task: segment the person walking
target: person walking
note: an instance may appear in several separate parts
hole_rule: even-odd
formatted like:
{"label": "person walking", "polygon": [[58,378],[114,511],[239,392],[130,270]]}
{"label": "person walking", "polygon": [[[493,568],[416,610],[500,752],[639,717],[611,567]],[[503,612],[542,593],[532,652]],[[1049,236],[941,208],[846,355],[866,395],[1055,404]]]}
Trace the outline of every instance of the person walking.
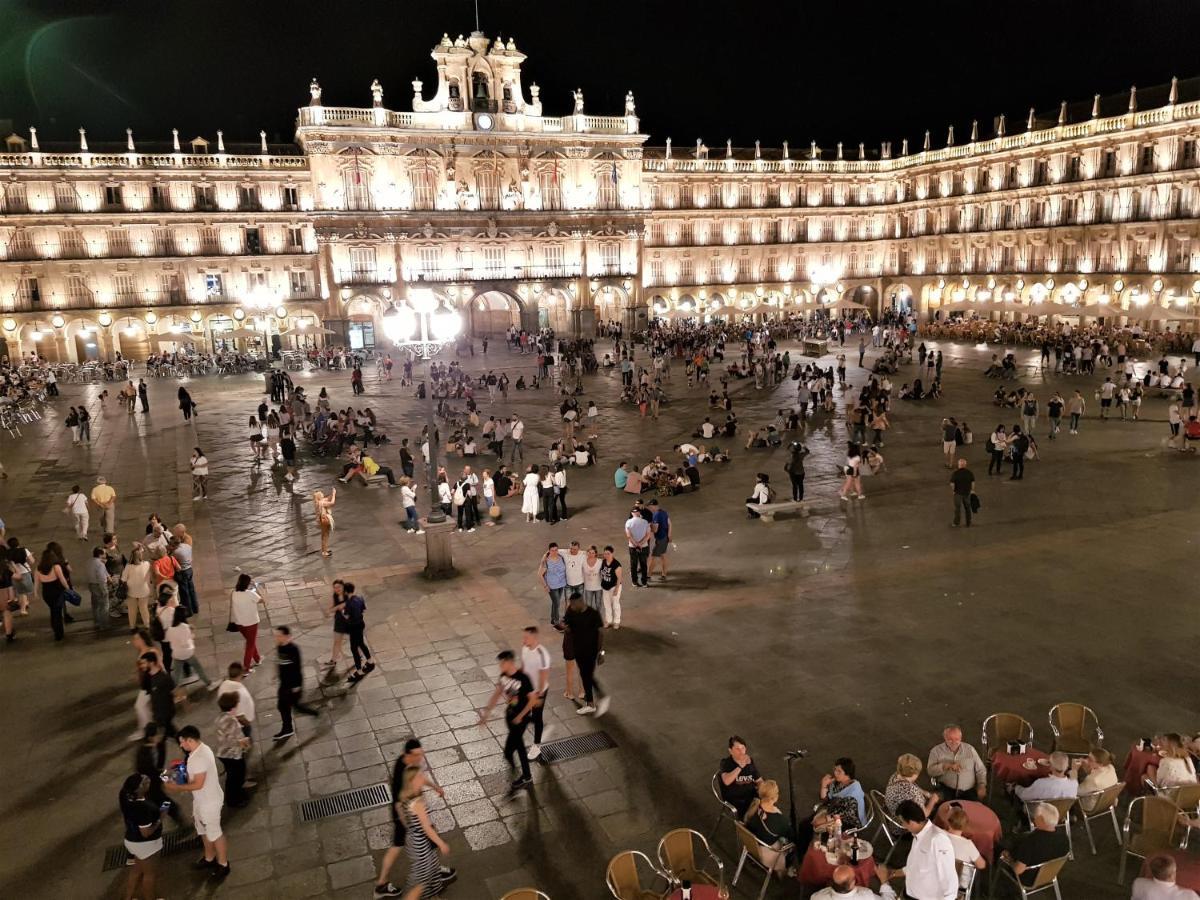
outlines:
{"label": "person walking", "polygon": [[192,537],[181,522],[172,527],[172,538],[169,543],[170,553],[177,565],[173,578],[178,586],[181,604],[185,606],[191,615],[198,615],[200,611],[197,590],[196,592],[193,567],[193,550]]}
{"label": "person walking", "polygon": [[1030,441],[1019,426],[1014,426],[1012,437],[1009,442],[1009,446],[1012,463],[1012,474],[1009,480],[1023,480],[1024,460],[1030,446]]}
{"label": "person walking", "polygon": [[1079,390],[1075,390],[1067,405],[1067,410],[1070,416],[1069,433],[1073,435],[1077,435],[1080,420],[1086,411],[1086,404],[1084,398]]}
{"label": "person walking", "polygon": [[1033,434],[1039,411],[1039,403],[1031,390],[1030,392],[1026,393],[1022,402],[1022,430],[1024,434],[1029,435]]}
{"label": "person walking", "polygon": [[942,445],[946,468],[954,469],[957,443],[958,426],[954,418],[943,418],[941,425],[943,437]]}
{"label": "person walking", "polygon": [[[109,614],[108,576],[104,561],[105,553],[102,547],[94,547],[92,556],[85,565],[86,581],[88,586],[93,617],[93,624],[98,632],[107,631],[111,626]],[[11,569],[8,573],[9,586],[11,586]],[[0,604],[7,598],[0,596]],[[3,569],[8,569],[8,565],[3,565]],[[0,584],[0,592],[4,585]]]}
{"label": "person walking", "polygon": [[524,733],[529,721],[532,710],[540,701],[527,674],[518,668],[514,653],[510,650],[503,650],[497,656],[500,672],[498,682],[487,704],[479,715],[479,725],[485,725],[494,706],[503,698],[505,702],[505,718],[508,730],[504,753],[511,770],[519,764],[521,774],[511,783],[511,790],[515,791],[532,784],[529,760],[524,741]]}
{"label": "person walking", "polygon": [[523,487],[521,512],[525,514],[527,524],[534,522],[538,513],[540,493],[539,486],[540,479],[536,465],[530,465],[526,474],[522,479]]}
{"label": "person walking", "polygon": [[91,493],[91,500],[101,512],[102,520],[102,527],[105,532],[116,533],[116,510],[115,506],[116,492],[107,482],[106,476],[97,476],[95,485]]}
{"label": "person walking", "polygon": [[175,684],[169,673],[165,670],[159,653],[153,650],[148,650],[139,657],[138,666],[143,678],[142,687],[149,696],[149,706],[152,719],[160,738],[158,743],[156,767],[161,770],[165,760],[165,740],[176,735],[174,717],[176,708],[175,697]]}
{"label": "person walking", "polygon": [[[400,792],[395,804],[405,831],[405,841],[409,862],[409,868],[402,900],[419,900],[437,895],[454,876],[453,870],[446,870],[441,864],[441,857],[449,855],[450,848],[437,832],[430,819],[422,795],[427,779],[422,770],[414,765],[403,769]],[[382,894],[376,889],[376,896],[388,896],[387,892]]]}
{"label": "person walking", "polygon": [[259,626],[261,620],[258,607],[265,604],[264,600],[252,578],[247,573],[240,573],[231,595],[229,622],[235,626],[244,639],[244,649],[242,667],[247,673],[252,672],[255,666],[261,663],[261,657],[257,645],[257,637]]}
{"label": "person walking", "polygon": [[641,514],[638,508],[634,506],[625,524],[625,531],[630,558],[631,580],[636,587],[644,587],[648,582],[648,557],[652,535],[650,525]]}
{"label": "person walking", "polygon": [[[391,846],[387,849],[381,861],[373,895],[377,897],[401,896],[403,890],[389,882],[389,875],[407,842],[407,828],[401,814],[403,810],[401,801],[404,791],[404,778],[406,770],[413,769],[423,777],[422,790],[431,790],[445,800],[445,790],[435,781],[420,740],[414,737],[405,741],[403,750],[394,763],[391,782],[393,835]],[[442,887],[456,880],[456,870],[441,864],[439,868],[439,878]]]}
{"label": "person walking", "polygon": [[83,441],[90,444],[91,432],[90,433],[91,423],[91,417],[86,407],[81,404],[77,410],[79,422],[80,436]]}
{"label": "person walking", "polygon": [[158,896],[156,885],[158,856],[163,849],[162,830],[162,808],[150,802],[147,798],[153,784],[151,778],[142,773],[133,773],[126,778],[119,795],[119,809],[123,820],[125,848],[129,855],[131,863],[123,900],[133,900],[136,896],[146,900],[154,900]]}
{"label": "person walking", "polygon": [[185,387],[180,386],[177,393],[178,401],[178,405],[183,415],[184,421],[190,421],[195,413],[196,405]]}
{"label": "person walking", "polygon": [[539,565],[538,576],[548,594],[550,605],[550,622],[555,629],[560,630],[567,582],[567,562],[560,553],[557,542],[551,542]]}
{"label": "person walking", "polygon": [[220,783],[215,756],[211,748],[202,743],[199,730],[192,724],[179,729],[178,739],[180,746],[187,754],[187,780],[183,785],[169,780],[163,787],[170,793],[186,792],[193,795],[193,825],[203,844],[203,856],[196,864],[198,868],[207,869],[214,878],[226,878],[230,873],[227,840],[221,828],[221,811],[225,797]]}
{"label": "person walking", "polygon": [[190,665],[191,669],[210,691],[215,691],[218,685],[210,679],[195,655],[195,644],[194,631],[188,623],[188,612],[183,606],[175,606],[170,626],[165,629],[164,640],[170,643],[172,654],[172,677],[180,687],[176,698],[181,701],[187,698],[182,685],[185,664]]}
{"label": "person walking", "polygon": [[971,527],[972,508],[971,501],[974,490],[974,475],[967,467],[967,459],[959,459],[957,463],[957,469],[950,477],[954,503],[954,509],[952,527],[958,527],[960,523],[960,511],[965,511],[965,527]]}
{"label": "person walking", "polygon": [[537,626],[526,626],[522,638],[521,667],[532,683],[538,702],[532,709],[530,716],[533,726],[533,741],[526,752],[530,759],[537,759],[541,753],[541,746],[544,730],[544,710],[548,695],[551,660],[549,652],[541,643]]}
{"label": "person walking", "polygon": [[525,424],[518,416],[514,416],[510,436],[512,443],[512,447],[510,457],[510,465],[515,465],[518,457],[520,457],[523,464],[523,437],[525,428]]}
{"label": "person walking", "polygon": [[54,541],[47,545],[34,572],[34,579],[41,587],[42,597],[50,612],[51,623],[55,641],[63,641],[65,634],[65,622],[68,618],[65,608],[67,592],[72,590],[69,578],[69,568],[62,554],[61,547]]}
{"label": "person walking", "polygon": [[852,442],[847,445],[847,455],[843,471],[845,478],[839,493],[839,499],[844,502],[849,500],[848,492],[855,491],[858,500],[864,500],[865,496],[862,491],[861,474],[862,457],[859,445]]}
{"label": "person walking", "polygon": [[1065,402],[1060,393],[1056,390],[1047,404],[1047,413],[1050,426],[1049,439],[1054,441],[1061,428],[1061,422],[1062,416],[1065,406]]}
{"label": "person walking", "polygon": [[347,678],[347,683],[354,684],[363,679],[376,668],[371,651],[365,641],[365,598],[355,593],[355,585],[350,582],[343,582],[343,600],[337,613],[344,619],[352,656],[354,661],[354,669]]}
{"label": "person walking", "polygon": [[81,490],[79,485],[73,485],[72,493],[67,496],[64,511],[72,517],[77,538],[82,541],[86,541],[89,524],[88,498]]}
{"label": "person walking", "polygon": [[78,445],[81,443],[80,438],[80,430],[78,414],[75,407],[71,406],[64,420],[64,424],[71,430],[72,436],[72,445]]}
{"label": "person walking", "polygon": [[193,490],[194,494],[192,500],[208,500],[207,487],[209,475],[209,462],[200,447],[194,447],[190,460]]}
{"label": "person walking", "polygon": [[293,641],[290,627],[284,625],[275,627],[275,637],[277,648],[278,682],[277,705],[282,720],[281,729],[272,739],[279,741],[294,736],[293,710],[314,717],[319,715],[318,711],[302,703],[303,681],[302,659],[300,649]]}
{"label": "person walking", "polygon": [[600,717],[607,712],[611,699],[606,695],[601,696],[601,689],[595,677],[595,670],[603,661],[603,624],[599,614],[584,603],[580,596],[572,597],[565,618],[566,627],[572,638],[572,645],[583,688],[583,704],[576,711],[578,715],[595,714]]}

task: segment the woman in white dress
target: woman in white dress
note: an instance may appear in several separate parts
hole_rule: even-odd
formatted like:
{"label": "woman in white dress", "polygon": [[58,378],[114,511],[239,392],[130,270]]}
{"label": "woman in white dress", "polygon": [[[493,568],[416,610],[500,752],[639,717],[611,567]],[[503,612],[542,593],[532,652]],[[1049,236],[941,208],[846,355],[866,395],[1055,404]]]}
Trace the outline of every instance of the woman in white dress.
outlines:
{"label": "woman in white dress", "polygon": [[538,469],[536,465],[531,465],[523,479],[524,491],[523,489],[522,512],[527,516],[527,523],[533,522],[539,510],[539,502],[540,498]]}

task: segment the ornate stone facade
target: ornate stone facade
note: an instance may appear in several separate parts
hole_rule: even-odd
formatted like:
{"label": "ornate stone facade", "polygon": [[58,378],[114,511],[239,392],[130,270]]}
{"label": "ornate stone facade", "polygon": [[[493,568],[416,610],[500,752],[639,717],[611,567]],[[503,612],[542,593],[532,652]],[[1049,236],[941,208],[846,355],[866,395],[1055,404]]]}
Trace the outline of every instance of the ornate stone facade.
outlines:
{"label": "ornate stone facade", "polygon": [[192,336],[201,345],[241,341],[248,325],[285,347],[324,340],[371,345],[380,313],[411,283],[424,281],[463,309],[474,334],[496,334],[511,324],[585,334],[610,318],[638,328],[652,315],[775,315],[828,303],[907,304],[928,315],[948,308],[980,309],[990,314],[1125,315],[1162,328],[1194,317],[1200,280],[1200,101],[1181,102],[1175,84],[1153,109],[1138,112],[1136,92],[1114,112],[1095,100],[1089,115],[1030,116],[1020,133],[1008,134],[1001,116],[993,137],[956,143],[951,128],[945,147],[878,151],[737,149],[645,148],[632,92],[621,116],[590,116],[581,90],[561,99],[569,115],[545,116],[538,85],[523,83],[525,57],[513,43],[474,35],[441,41],[433,50],[437,85],[412,82],[411,113],[388,110],[379,80],[369,85],[370,107],[328,106],[316,79],[297,118],[296,145],[226,149],[222,135],[153,150],[134,144],[92,148],[81,131],[79,147],[42,149],[36,136],[10,136],[0,160],[0,331],[11,355],[37,348],[50,358],[75,359],[121,350],[134,358]]}

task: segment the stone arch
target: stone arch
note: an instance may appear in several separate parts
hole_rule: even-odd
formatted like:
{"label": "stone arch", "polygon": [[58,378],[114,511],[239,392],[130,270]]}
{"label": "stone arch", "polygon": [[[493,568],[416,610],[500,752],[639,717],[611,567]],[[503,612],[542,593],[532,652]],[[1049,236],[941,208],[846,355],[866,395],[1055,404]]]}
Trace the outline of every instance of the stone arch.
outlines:
{"label": "stone arch", "polygon": [[137,316],[126,315],[119,317],[115,317],[111,327],[114,344],[114,350],[120,352],[124,358],[133,361],[144,361],[152,353],[152,346],[149,340],[149,329],[145,322]]}
{"label": "stone arch", "polygon": [[913,309],[917,301],[917,294],[908,282],[898,282],[887,285],[883,290],[882,303],[894,310]]}
{"label": "stone arch", "polygon": [[486,287],[476,291],[469,301],[466,319],[467,333],[473,337],[502,338],[510,326],[523,327],[525,305],[519,297],[511,292],[490,287]]}
{"label": "stone arch", "polygon": [[91,360],[101,360],[105,355],[102,337],[104,330],[94,318],[81,316],[67,321],[62,329],[69,358],[81,363]]}

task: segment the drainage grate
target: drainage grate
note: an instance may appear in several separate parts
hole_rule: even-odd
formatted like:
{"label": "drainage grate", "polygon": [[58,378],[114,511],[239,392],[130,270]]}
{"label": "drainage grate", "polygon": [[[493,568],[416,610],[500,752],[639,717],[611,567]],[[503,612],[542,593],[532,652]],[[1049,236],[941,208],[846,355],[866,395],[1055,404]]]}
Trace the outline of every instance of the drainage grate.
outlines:
{"label": "drainage grate", "polygon": [[309,822],[388,805],[391,801],[390,785],[386,782],[332,794],[302,802],[301,807],[302,822]]}
{"label": "drainage grate", "polygon": [[[164,846],[162,853],[169,854],[191,849],[199,848],[201,843],[199,836],[193,832],[187,833],[178,830],[166,834],[163,839]],[[103,868],[104,872],[125,868],[129,855],[124,846],[116,846],[108,849],[105,854]]]}
{"label": "drainage grate", "polygon": [[600,731],[556,741],[541,744],[541,753],[538,759],[542,762],[549,764],[565,761],[596,752],[617,747],[616,743],[606,732]]}

